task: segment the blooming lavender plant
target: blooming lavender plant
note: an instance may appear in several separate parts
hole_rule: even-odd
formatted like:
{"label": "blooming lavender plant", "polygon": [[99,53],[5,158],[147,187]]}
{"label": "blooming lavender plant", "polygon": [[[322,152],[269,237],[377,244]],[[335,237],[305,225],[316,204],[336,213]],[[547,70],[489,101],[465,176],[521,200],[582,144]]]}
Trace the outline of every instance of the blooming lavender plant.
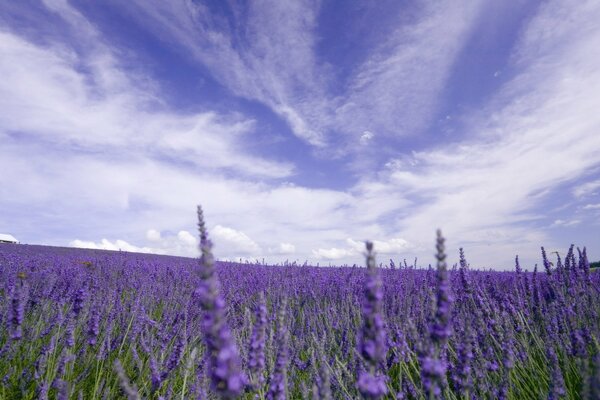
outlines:
{"label": "blooming lavender plant", "polygon": [[214,260],[212,253],[212,245],[208,238],[207,230],[205,225],[202,208],[198,206],[197,212],[200,237],[200,244],[201,256],[199,260],[199,273],[201,281],[195,293],[204,311],[204,318],[202,324],[211,380],[212,388],[221,398],[230,399],[238,397],[243,391],[247,380],[241,369],[241,364],[237,349],[226,321],[225,304],[219,292],[219,283],[215,273]]}
{"label": "blooming lavender plant", "polygon": [[451,334],[451,326],[450,321],[452,296],[451,296],[447,273],[446,257],[443,237],[439,229],[437,233],[436,251],[437,267],[436,278],[437,282],[436,299],[436,308],[434,317],[430,325],[429,330],[431,343],[424,351],[421,359],[421,377],[426,397],[432,398],[441,396],[444,387],[446,383],[446,374],[447,366],[445,358],[445,348],[447,341]]}
{"label": "blooming lavender plant", "polygon": [[359,344],[359,352],[368,367],[367,371],[361,368],[358,373],[358,389],[365,398],[374,399],[379,399],[387,394],[386,380],[381,371],[381,367],[385,361],[387,352],[386,332],[382,312],[382,302],[383,296],[381,279],[376,265],[372,242],[366,242],[366,248],[367,278],[364,291],[365,299],[362,312],[363,322]]}
{"label": "blooming lavender plant", "polygon": [[15,340],[20,340],[22,337],[22,325],[24,317],[24,312],[27,294],[26,275],[22,272],[18,274],[18,281],[15,286],[12,301],[11,313],[12,313],[11,319],[12,339]]}
{"label": "blooming lavender plant", "polygon": [[288,383],[287,376],[287,372],[289,356],[289,342],[289,335],[286,323],[286,314],[287,302],[284,300],[281,305],[279,312],[277,323],[277,335],[276,339],[277,351],[277,355],[274,370],[269,383],[269,389],[267,395],[267,400],[283,400],[287,399],[287,387]]}
{"label": "blooming lavender plant", "polygon": [[257,388],[264,383],[264,378],[263,373],[265,366],[265,343],[266,337],[267,309],[264,293],[260,292],[255,311],[255,323],[250,340],[249,349],[250,347],[248,363],[251,383],[255,388]]}

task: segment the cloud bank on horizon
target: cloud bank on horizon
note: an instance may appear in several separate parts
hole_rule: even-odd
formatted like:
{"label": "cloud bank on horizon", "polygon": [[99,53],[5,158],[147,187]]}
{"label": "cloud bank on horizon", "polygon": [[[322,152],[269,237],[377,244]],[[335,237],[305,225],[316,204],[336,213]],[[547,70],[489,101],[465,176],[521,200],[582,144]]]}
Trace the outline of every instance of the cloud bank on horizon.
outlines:
{"label": "cloud bank on horizon", "polygon": [[573,7],[558,1],[500,3],[435,1],[323,2],[317,0],[232,2],[174,0],[89,3],[63,0],[0,3],[0,229],[27,242],[196,256],[195,204],[203,204],[218,257],[230,259],[298,260],[324,264],[362,263],[362,241],[373,239],[381,261],[420,258],[421,264],[431,262],[435,228],[442,227],[454,260],[463,246],[471,265],[509,269],[516,253],[528,268],[539,260],[539,245],[563,251],[569,244],[587,245],[592,258],[599,258],[600,198],[600,29],[600,3],[586,0]]}

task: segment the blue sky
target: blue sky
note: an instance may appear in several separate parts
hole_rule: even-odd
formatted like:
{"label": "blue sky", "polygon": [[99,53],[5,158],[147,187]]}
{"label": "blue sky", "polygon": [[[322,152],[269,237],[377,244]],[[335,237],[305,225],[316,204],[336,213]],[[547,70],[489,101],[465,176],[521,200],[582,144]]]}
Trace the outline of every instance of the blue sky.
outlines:
{"label": "blue sky", "polygon": [[431,262],[436,227],[447,235],[450,259],[455,262],[461,245],[473,266],[510,268],[517,253],[529,268],[539,260],[539,245],[564,252],[571,243],[587,247],[592,259],[600,258],[600,95],[600,3],[584,0],[575,7],[565,2],[407,1],[153,1],[141,0],[100,2],[48,0],[0,2],[0,232],[12,234],[24,242],[196,255],[195,204],[203,204],[218,257],[233,259],[298,260],[324,264],[361,263],[364,239],[373,239],[381,261],[405,258]]}

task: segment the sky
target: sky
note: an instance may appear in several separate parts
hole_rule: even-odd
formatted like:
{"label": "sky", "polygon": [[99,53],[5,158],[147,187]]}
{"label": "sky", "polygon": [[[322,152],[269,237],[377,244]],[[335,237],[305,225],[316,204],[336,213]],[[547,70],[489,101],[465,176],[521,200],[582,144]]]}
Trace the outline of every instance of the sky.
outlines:
{"label": "sky", "polygon": [[564,255],[569,245],[586,246],[592,261],[600,257],[600,1],[524,1],[278,1],[109,0],[105,1],[25,0],[0,4],[0,231],[27,243],[197,256],[196,204],[203,207],[217,258],[235,260],[295,261],[321,265],[364,264],[364,240],[373,240],[379,262],[433,263],[435,229],[443,229],[450,263],[456,263],[460,246],[473,268],[513,269],[516,254],[526,269],[540,262],[540,245]]}

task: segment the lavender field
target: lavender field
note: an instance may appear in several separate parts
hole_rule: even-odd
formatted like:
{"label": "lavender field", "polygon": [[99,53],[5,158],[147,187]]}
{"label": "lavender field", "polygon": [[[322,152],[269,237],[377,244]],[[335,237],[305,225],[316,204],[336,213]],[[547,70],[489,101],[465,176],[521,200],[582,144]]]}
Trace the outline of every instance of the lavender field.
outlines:
{"label": "lavender field", "polygon": [[524,272],[517,261],[514,272],[479,271],[470,265],[461,250],[460,265],[446,267],[443,237],[437,235],[437,266],[423,269],[408,265],[380,264],[372,245],[367,242],[365,267],[320,268],[303,265],[277,266],[214,262],[211,252],[211,243],[200,219],[202,258],[194,259],[130,253],[7,244],[0,246],[0,317],[0,397],[4,399],[112,399],[116,398],[181,399],[243,398],[248,399],[383,399],[600,399],[600,311],[599,274],[590,271],[585,252],[571,247],[564,260],[549,261],[543,254],[540,271]]}

